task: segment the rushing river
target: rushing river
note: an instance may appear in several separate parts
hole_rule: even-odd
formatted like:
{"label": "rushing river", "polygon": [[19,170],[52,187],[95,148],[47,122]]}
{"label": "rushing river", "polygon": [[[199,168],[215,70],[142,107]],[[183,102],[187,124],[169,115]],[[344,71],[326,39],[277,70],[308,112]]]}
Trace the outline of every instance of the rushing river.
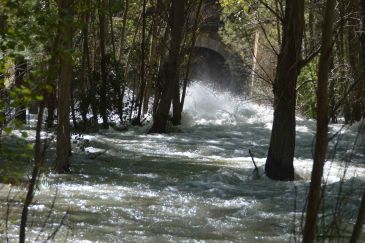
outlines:
{"label": "rushing river", "polygon": [[[42,178],[30,214],[28,233],[29,241],[42,241],[56,231],[56,242],[204,242],[283,242],[294,241],[300,234],[300,227],[310,175],[315,121],[297,118],[297,142],[295,158],[296,172],[301,179],[294,182],[279,182],[271,181],[263,175],[263,167],[268,146],[272,121],[272,108],[233,98],[228,94],[215,92],[198,82],[190,87],[183,124],[176,132],[165,135],[147,135],[144,128],[133,128],[126,132],[118,132],[111,129],[96,134],[83,136],[84,151],[80,151],[80,145],[74,144],[74,154],[72,158],[73,174],[60,176],[52,174]],[[364,183],[364,135],[358,135],[361,123],[349,128],[338,124],[330,126],[331,134],[338,134],[330,143],[331,150],[325,171],[326,194],[325,203],[321,210],[321,217],[324,221],[321,232],[325,234],[335,234],[326,225],[338,224],[338,231],[342,235],[351,232]],[[14,187],[9,195],[11,208],[8,238],[15,241],[18,233],[19,197],[24,194]],[[5,221],[9,186],[4,186],[0,188],[1,210],[0,220]],[[252,174],[254,168],[249,152],[251,148],[262,175],[258,178]],[[334,222],[332,214],[336,210],[341,212]],[[6,236],[2,234],[0,240],[4,240]]]}

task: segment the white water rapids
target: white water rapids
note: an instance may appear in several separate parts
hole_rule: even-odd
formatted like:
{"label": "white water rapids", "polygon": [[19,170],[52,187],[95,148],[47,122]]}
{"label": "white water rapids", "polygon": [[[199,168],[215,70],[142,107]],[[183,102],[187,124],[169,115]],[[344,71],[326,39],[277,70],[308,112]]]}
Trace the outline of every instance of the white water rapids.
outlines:
{"label": "white water rapids", "polygon": [[[62,224],[56,235],[56,241],[65,242],[240,242],[289,242],[300,235],[300,225],[311,169],[313,138],[315,131],[315,121],[297,118],[297,140],[295,156],[295,167],[298,175],[304,179],[293,182],[275,182],[263,176],[263,167],[269,143],[272,120],[272,108],[233,98],[227,93],[217,93],[200,83],[195,83],[190,87],[180,133],[146,135],[145,128],[133,128],[125,132],[118,132],[111,129],[92,135],[85,135],[85,152],[80,151],[75,144],[72,159],[73,175],[50,175],[40,183],[30,214],[28,233],[29,241],[44,240]],[[364,183],[364,135],[357,136],[360,124],[348,128],[338,124],[330,126],[331,134],[339,133],[330,143],[329,161],[325,169],[326,192],[325,203],[321,213],[327,225],[332,219],[329,212],[339,210],[341,235],[348,234],[354,221]],[[3,186],[0,192],[1,205],[0,220],[4,222],[9,186]],[[261,179],[253,178],[252,173],[254,168],[248,152],[251,149],[260,168]],[[18,232],[17,220],[11,220],[9,239],[16,241]],[[15,205],[10,216],[19,215]],[[16,198],[17,189],[13,189],[10,198]],[[340,183],[345,171],[345,180]],[[0,240],[6,239],[3,233]]]}

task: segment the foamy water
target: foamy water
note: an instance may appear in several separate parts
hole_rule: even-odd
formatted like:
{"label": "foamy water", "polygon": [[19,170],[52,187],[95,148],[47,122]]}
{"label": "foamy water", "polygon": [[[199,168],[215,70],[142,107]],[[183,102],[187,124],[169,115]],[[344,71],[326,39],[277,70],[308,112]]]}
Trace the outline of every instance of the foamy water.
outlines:
{"label": "foamy water", "polygon": [[[69,213],[55,239],[71,242],[117,242],[121,241],[174,242],[213,241],[232,242],[286,242],[294,239],[294,235],[300,235],[300,220],[305,202],[311,168],[312,148],[316,122],[297,118],[297,145],[295,155],[295,167],[298,174],[305,179],[292,182],[273,182],[262,174],[268,147],[273,112],[269,106],[261,106],[243,99],[235,98],[228,93],[217,93],[201,83],[195,83],[189,89],[182,125],[179,133],[146,135],[146,128],[134,128],[122,133],[110,129],[97,134],[83,136],[88,142],[83,153],[74,144],[73,175],[51,175],[43,181],[36,195],[37,202],[32,208],[34,215],[30,217],[33,224],[29,231],[32,242],[40,231],[43,239],[53,232],[68,209]],[[328,212],[340,206],[343,229],[350,229],[363,187],[364,165],[364,154],[363,137],[358,137],[358,144],[354,146],[360,124],[353,127],[342,129],[339,136],[332,140],[330,146],[333,151],[335,146],[337,152],[326,165],[325,176],[327,187],[325,206]],[[253,152],[262,176],[258,179],[252,176],[253,166],[248,152],[250,148]],[[47,220],[45,230],[41,230],[57,190],[57,194],[51,220]],[[332,135],[340,130],[342,125],[330,125]],[[11,227],[10,238],[16,239],[17,227]],[[0,190],[2,200],[6,197],[8,187]],[[347,200],[335,203],[345,195]],[[345,180],[340,182],[346,170]],[[329,222],[331,218],[326,216],[325,221]],[[341,187],[342,194],[337,196]],[[351,157],[351,163],[346,163]]]}

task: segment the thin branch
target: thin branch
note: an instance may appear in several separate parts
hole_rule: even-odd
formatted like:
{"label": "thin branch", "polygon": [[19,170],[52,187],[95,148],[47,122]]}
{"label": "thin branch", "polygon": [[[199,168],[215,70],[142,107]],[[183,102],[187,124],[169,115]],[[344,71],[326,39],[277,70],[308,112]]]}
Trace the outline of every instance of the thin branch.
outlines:
{"label": "thin branch", "polygon": [[259,0],[260,3],[266,8],[277,18],[282,22],[284,21],[283,17],[271,7],[270,6],[268,3],[262,0]]}

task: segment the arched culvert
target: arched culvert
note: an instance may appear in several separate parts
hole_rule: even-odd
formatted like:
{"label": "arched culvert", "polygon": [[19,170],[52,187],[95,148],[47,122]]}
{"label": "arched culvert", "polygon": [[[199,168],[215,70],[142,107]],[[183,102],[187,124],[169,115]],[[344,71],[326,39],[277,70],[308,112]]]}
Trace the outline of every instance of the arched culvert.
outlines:
{"label": "arched culvert", "polygon": [[[238,54],[231,51],[222,41],[218,34],[219,33],[203,33],[205,32],[199,34],[195,44],[195,51],[198,56],[203,56],[202,61],[209,59],[209,60],[205,62],[209,67],[213,67],[215,65],[210,65],[210,63],[221,63],[223,62],[218,60],[224,60],[223,65],[217,68],[216,72],[225,72],[226,80],[216,80],[220,75],[212,79],[214,83],[218,84],[233,93],[240,95],[249,94],[250,88],[248,80],[248,73],[245,69],[242,60]],[[214,72],[210,72],[213,74],[207,77],[214,76]],[[216,61],[210,60],[210,58],[214,59]],[[212,68],[208,69],[212,70]]]}
{"label": "arched culvert", "polygon": [[229,90],[231,87],[231,71],[229,65],[223,56],[213,50],[207,48],[199,47],[194,47],[193,58],[190,75],[190,79],[195,80],[199,80],[211,84],[214,88],[222,90]]}

